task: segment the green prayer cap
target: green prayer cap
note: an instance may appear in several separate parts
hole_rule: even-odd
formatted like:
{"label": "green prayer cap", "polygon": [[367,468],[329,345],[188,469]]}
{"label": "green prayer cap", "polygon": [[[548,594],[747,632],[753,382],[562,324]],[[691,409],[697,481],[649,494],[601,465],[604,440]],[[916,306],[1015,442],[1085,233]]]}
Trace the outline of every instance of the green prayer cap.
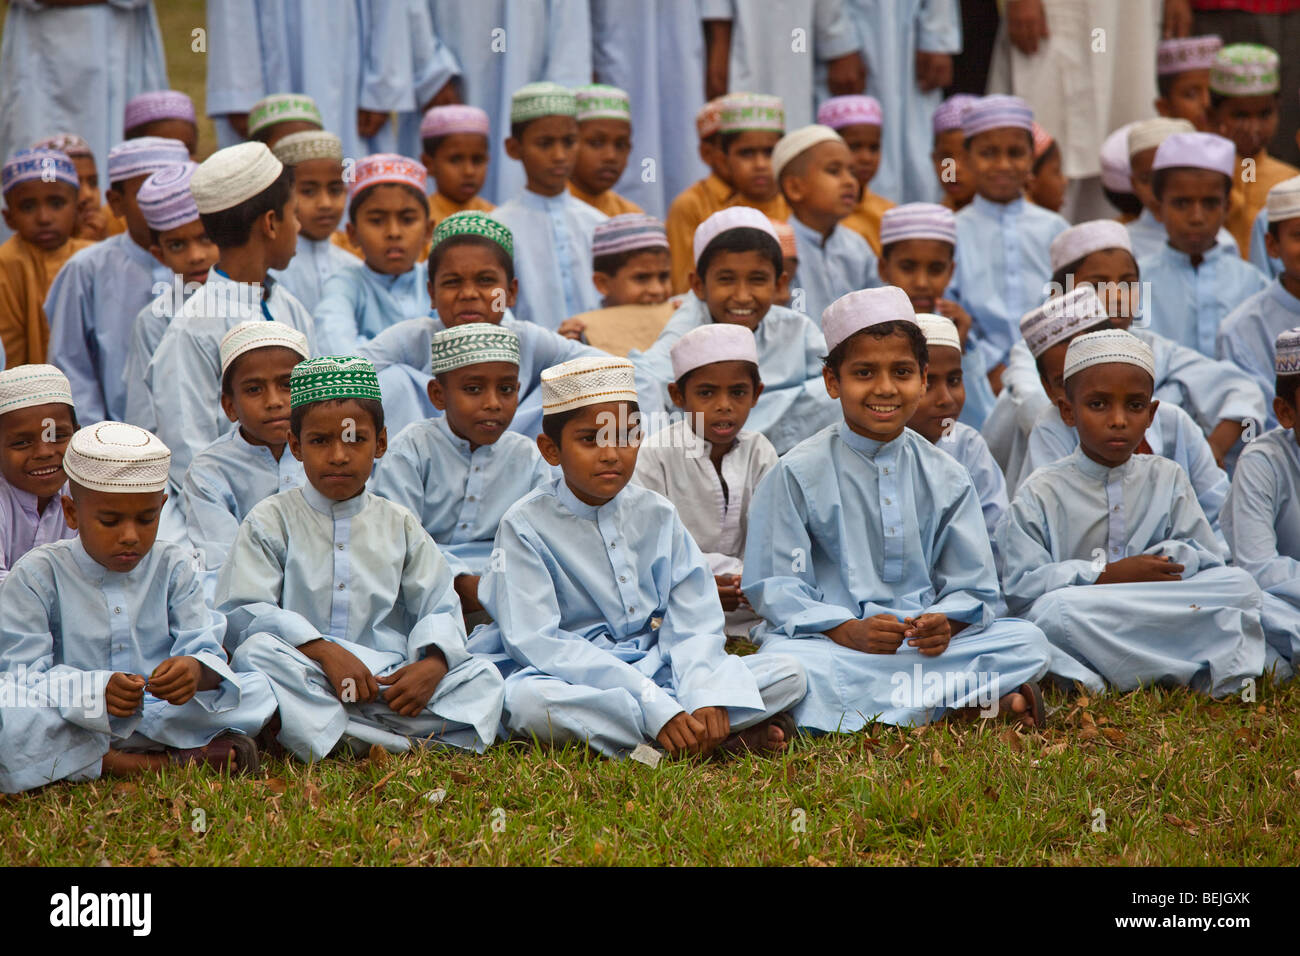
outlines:
{"label": "green prayer cap", "polygon": [[375,369],[371,361],[355,356],[323,356],[299,362],[292,370],[290,378],[291,408],[322,401],[351,398],[381,401],[382,397]]}
{"label": "green prayer cap", "polygon": [[434,231],[432,239],[432,248],[436,248],[442,242],[455,236],[470,235],[486,238],[498,244],[513,260],[513,237],[510,229],[498,220],[480,211],[465,210],[454,213],[440,221]]}

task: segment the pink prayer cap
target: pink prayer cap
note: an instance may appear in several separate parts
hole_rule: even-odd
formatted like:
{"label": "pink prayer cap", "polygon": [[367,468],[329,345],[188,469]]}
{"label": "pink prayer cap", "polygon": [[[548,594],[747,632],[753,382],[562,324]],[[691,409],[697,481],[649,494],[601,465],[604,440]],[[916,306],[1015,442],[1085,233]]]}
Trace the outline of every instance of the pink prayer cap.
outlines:
{"label": "pink prayer cap", "polygon": [[199,219],[200,215],[190,187],[191,180],[198,167],[198,163],[188,162],[166,167],[150,175],[141,186],[137,194],[137,203],[146,222],[151,229],[161,232],[176,228]]}
{"label": "pink prayer cap", "polygon": [[420,126],[420,139],[428,139],[455,134],[476,134],[488,137],[490,133],[490,122],[487,113],[480,108],[468,105],[454,105],[434,106],[424,113]]}
{"label": "pink prayer cap", "polygon": [[954,94],[939,105],[934,112],[932,120],[933,133],[937,136],[943,133],[962,128],[963,124],[962,119],[966,109],[980,97],[969,94]]}
{"label": "pink prayer cap", "polygon": [[378,184],[390,183],[410,185],[424,194],[427,175],[427,171],[423,165],[407,157],[396,154],[379,153],[365,157],[356,163],[354,169],[355,178],[349,189],[349,201],[362,190]]}
{"label": "pink prayer cap", "polygon": [[875,97],[864,95],[843,95],[829,98],[817,109],[816,122],[837,130],[850,125],[883,125],[883,112],[879,102]]}
{"label": "pink prayer cap", "polygon": [[145,124],[165,120],[179,120],[196,123],[196,114],[194,104],[187,94],[174,90],[162,90],[142,93],[129,100],[125,108],[124,129],[129,131]]}
{"label": "pink prayer cap", "polygon": [[822,312],[822,327],[828,350],[833,350],[846,339],[857,332],[883,323],[901,321],[916,324],[916,313],[906,293],[896,285],[849,292],[835,301]]}
{"label": "pink prayer cap", "polygon": [[722,233],[733,229],[744,228],[753,228],[766,233],[779,243],[779,237],[773,227],[770,219],[759,210],[746,206],[733,206],[720,210],[709,217],[696,228],[693,240],[693,260],[697,265],[702,254],[712,240]]}
{"label": "pink prayer cap", "polygon": [[1157,46],[1157,75],[1163,76],[1195,70],[1208,70],[1213,66],[1216,54],[1223,45],[1221,38],[1215,35],[1175,38],[1163,40]]}
{"label": "pink prayer cap", "polygon": [[639,213],[628,213],[612,217],[595,225],[591,249],[593,258],[635,250],[658,248],[668,249],[669,245],[664,224],[654,217]]}
{"label": "pink prayer cap", "polygon": [[1020,128],[1032,133],[1033,119],[1033,111],[1024,100],[1018,97],[1006,95],[991,95],[976,99],[962,115],[962,127],[965,138],[969,138],[984,132],[1001,128]]}
{"label": "pink prayer cap", "polygon": [[927,239],[956,244],[956,219],[953,211],[939,204],[929,203],[907,203],[889,208],[882,216],[880,238],[882,248],[897,242],[912,239]]}
{"label": "pink prayer cap", "polygon": [[674,380],[679,380],[690,371],[709,364],[726,361],[744,361],[758,365],[756,341],[752,331],[745,326],[726,323],[711,323],[691,329],[673,345],[670,352]]}
{"label": "pink prayer cap", "polygon": [[1234,176],[1236,168],[1236,151],[1233,141],[1216,134],[1196,132],[1171,134],[1158,147],[1152,166],[1153,172],[1161,169],[1182,167],[1201,168],[1221,173],[1231,180]]}

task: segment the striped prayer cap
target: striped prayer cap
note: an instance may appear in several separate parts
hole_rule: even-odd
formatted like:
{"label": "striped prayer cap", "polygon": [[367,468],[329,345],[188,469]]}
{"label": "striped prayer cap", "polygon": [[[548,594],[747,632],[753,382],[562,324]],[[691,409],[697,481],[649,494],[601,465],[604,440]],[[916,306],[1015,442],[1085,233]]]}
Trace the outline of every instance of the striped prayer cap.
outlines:
{"label": "striped prayer cap", "polygon": [[470,210],[462,210],[442,219],[435,228],[432,239],[432,248],[436,248],[443,242],[457,236],[477,236],[491,240],[503,248],[506,253],[513,259],[513,236],[511,230],[504,224],[483,212]]}
{"label": "striped prayer cap", "polygon": [[1032,134],[1033,114],[1032,110],[1024,100],[1018,97],[1006,95],[991,95],[978,98],[968,106],[962,115],[962,127],[964,136],[968,138],[992,130],[1002,128],[1020,128]]}
{"label": "striped prayer cap", "polygon": [[482,322],[458,325],[435,333],[431,340],[431,373],[437,375],[458,368],[470,365],[491,362],[506,362],[518,366],[520,362],[520,350],[519,337],[513,330],[495,324]]}
{"label": "striped prayer cap", "polygon": [[602,84],[591,84],[577,88],[574,92],[576,103],[576,117],[579,122],[597,119],[631,120],[630,100],[627,91],[613,86]]}
{"label": "striped prayer cap", "polygon": [[166,167],[150,175],[141,186],[137,194],[137,204],[149,228],[161,232],[177,228],[201,218],[190,188],[192,177],[199,167],[197,163],[187,162]]}
{"label": "striped prayer cap", "polygon": [[510,122],[516,124],[533,120],[549,115],[576,116],[577,110],[577,101],[574,92],[558,84],[550,82],[538,82],[527,84],[514,92],[511,102]]}
{"label": "striped prayer cap", "polygon": [[750,93],[734,93],[724,98],[720,106],[719,128],[723,134],[747,131],[766,131],[784,133],[785,119],[783,101],[778,96]]}
{"label": "striped prayer cap", "polygon": [[655,217],[639,213],[628,213],[612,217],[596,225],[593,235],[592,252],[593,258],[636,250],[656,248],[668,249],[668,242],[665,225]]}
{"label": "striped prayer cap", "polygon": [[193,102],[189,96],[183,92],[175,90],[158,90],[139,94],[128,101],[124,113],[124,130],[128,131],[149,123],[167,120],[179,120],[196,123],[196,114]]}
{"label": "striped prayer cap", "polygon": [[247,125],[249,136],[253,136],[265,129],[280,123],[293,121],[314,123],[318,127],[323,128],[324,124],[318,107],[313,98],[304,94],[292,93],[280,93],[265,97],[257,102],[249,111]]}
{"label": "striped prayer cap", "polygon": [[955,94],[942,102],[936,109],[932,118],[932,128],[935,136],[954,130],[960,130],[963,126],[963,117],[966,109],[980,97],[969,94]]}
{"label": "striped prayer cap", "polygon": [[12,188],[23,183],[35,181],[52,182],[59,181],[79,190],[80,183],[75,167],[70,157],[58,150],[42,149],[18,149],[6,160],[0,173],[0,192],[8,193]]}
{"label": "striped prayer cap", "polygon": [[74,405],[69,381],[62,371],[53,365],[43,364],[24,364],[0,372],[0,415],[27,407],[55,403]]}
{"label": "striped prayer cap", "polygon": [[882,248],[900,241],[915,239],[929,239],[956,245],[956,222],[954,213],[946,207],[936,203],[905,203],[890,208],[882,215],[880,238]]}
{"label": "striped prayer cap", "polygon": [[165,137],[144,136],[127,140],[113,147],[108,154],[107,165],[109,183],[118,183],[138,177],[147,176],[167,166],[191,162],[189,152],[181,141]]}
{"label": "striped prayer cap", "polygon": [[290,376],[291,408],[317,402],[348,398],[383,401],[375,368],[369,360],[354,356],[323,356],[303,361],[295,366]]}

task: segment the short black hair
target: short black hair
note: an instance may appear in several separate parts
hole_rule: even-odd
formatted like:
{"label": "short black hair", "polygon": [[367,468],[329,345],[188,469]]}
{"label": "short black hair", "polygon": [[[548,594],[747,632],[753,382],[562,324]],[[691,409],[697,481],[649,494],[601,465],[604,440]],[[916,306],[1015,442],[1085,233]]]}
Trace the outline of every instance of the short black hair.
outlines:
{"label": "short black hair", "polygon": [[1157,83],[1158,93],[1160,97],[1167,100],[1172,96],[1174,82],[1181,75],[1181,71],[1172,73],[1164,74],[1157,74]]}
{"label": "short black hair", "polygon": [[[284,348],[290,351],[295,351],[283,345],[271,344],[257,348],[249,349],[236,357],[223,372],[221,382],[221,395],[226,396],[233,396],[233,383],[236,371],[244,358],[250,354],[264,348]],[[300,355],[299,361],[305,361]]]}
{"label": "short black hair", "polygon": [[[689,370],[676,380],[675,384],[678,390],[684,394],[685,389],[688,382],[695,373],[711,364],[719,364],[717,363],[707,363],[694,369]],[[760,371],[758,366],[755,363],[746,361],[745,364],[750,375],[753,386],[757,390],[761,383]]]}
{"label": "short black hair", "polygon": [[[1094,253],[1090,252],[1062,266],[1051,276],[1051,283],[1063,292],[1067,290],[1067,280],[1070,275],[1076,274],[1085,260]],[[1125,251],[1130,251],[1136,267],[1137,261],[1137,256],[1132,254],[1130,249]],[[1106,251],[1101,248],[1093,252]]]}
{"label": "short black hair", "polygon": [[[564,427],[586,406],[575,408],[560,412],[544,415],[542,419],[542,434],[546,435],[559,449],[562,444],[561,438]],[[639,404],[634,401],[622,402],[628,406],[628,414],[629,420],[632,413],[640,414]]]}
{"label": "short black hair", "polygon": [[[80,428],[76,412],[75,406],[70,405],[68,406],[72,422],[72,426],[74,432]],[[8,413],[4,413],[0,412],[0,422],[2,422]],[[63,404],[61,403],[51,403],[54,404]]]}
{"label": "short black hair", "polygon": [[[1234,97],[1217,92],[1210,88],[1210,102],[1211,110],[1216,110],[1227,100],[1235,98],[1243,98],[1241,97]],[[1272,94],[1275,104],[1280,103],[1280,91]]]}
{"label": "short black hair", "polygon": [[429,281],[433,281],[442,257],[450,249],[457,246],[477,246],[490,250],[494,255],[498,263],[505,271],[507,284],[515,279],[515,272],[513,259],[500,244],[483,236],[468,234],[457,234],[444,239],[431,249],[427,261]]}
{"label": "short black hair", "polygon": [[[984,130],[979,133],[963,138],[963,148],[968,152],[970,148],[970,145],[975,137],[991,130]],[[1028,139],[1031,155],[1033,148],[1033,135],[1031,130],[1022,130]]]}
{"label": "short black hair", "polygon": [[612,277],[630,261],[635,256],[650,252],[662,252],[667,255],[669,250],[661,245],[649,245],[619,252],[610,253],[594,257],[593,262],[593,271]]}
{"label": "short black hair", "polygon": [[291,198],[294,178],[293,167],[286,164],[277,179],[259,193],[233,206],[218,211],[200,214],[200,219],[209,238],[221,249],[243,246],[249,242],[254,222],[268,212],[273,212],[277,221],[283,220],[286,207]]}
{"label": "short black hair", "polygon": [[722,252],[739,252],[756,251],[773,265],[776,278],[782,274],[784,267],[783,257],[778,240],[768,232],[754,227],[738,227],[723,231],[707,244],[696,264],[696,272],[703,281],[713,259]]}
{"label": "short black hair", "polygon": [[822,358],[823,366],[838,377],[839,370],[847,354],[849,343],[863,336],[869,336],[880,341],[896,332],[901,332],[907,337],[913,355],[922,368],[929,364],[929,354],[924,334],[917,323],[899,320],[881,323],[855,332],[836,345],[828,354]]}
{"label": "short black hair", "polygon": [[413,198],[424,213],[427,219],[429,215],[428,196],[420,189],[406,183],[381,182],[362,188],[350,199],[348,209],[349,220],[355,224],[357,211],[359,207],[377,187],[395,185],[404,190]]}
{"label": "short black hair", "polygon": [[[889,259],[896,247],[902,242],[911,241],[910,239],[901,239],[882,246],[880,259]],[[955,255],[955,245],[945,240],[938,240],[949,246],[950,251],[949,258],[952,259]]]}
{"label": "short black hair", "polygon": [[[445,135],[423,138],[421,142],[423,152],[432,157],[436,156],[437,151],[450,134]],[[472,135],[479,135],[483,137],[490,152],[490,139],[486,134],[476,133]]]}
{"label": "short black hair", "polygon": [[[1175,172],[1191,169],[1200,170],[1204,167],[1186,166],[1174,166],[1155,170],[1152,177],[1152,190],[1155,197],[1158,201],[1162,200],[1163,192],[1169,176]],[[1230,195],[1232,186],[1232,177],[1220,173],[1224,180],[1224,192],[1225,198]],[[1213,172],[1215,170],[1204,170]]]}
{"label": "short black hair", "polygon": [[1125,193],[1116,191],[1103,186],[1102,191],[1107,201],[1124,215],[1135,217],[1139,216],[1143,208],[1141,200],[1133,193]]}
{"label": "short black hair", "polygon": [[1300,390],[1300,373],[1285,375],[1277,375],[1275,382],[1275,395],[1295,410],[1297,406],[1297,390]]}
{"label": "short black hair", "polygon": [[326,404],[336,404],[348,401],[354,401],[371,418],[375,428],[376,435],[383,430],[385,422],[383,405],[379,400],[350,397],[325,399],[320,401],[304,403],[292,408],[290,418],[290,431],[295,438],[300,438],[302,422],[306,413],[310,408]]}
{"label": "short black hair", "polygon": [[1057,141],[1053,139],[1046,150],[1037,158],[1033,161],[1032,168],[1032,172],[1036,175],[1047,161],[1054,156],[1059,156],[1060,150]]}
{"label": "short black hair", "polygon": [[[1100,320],[1096,323],[1081,329],[1071,335],[1070,340],[1084,334],[1114,328],[1109,318]],[[1042,355],[1035,356],[1035,366],[1040,378],[1046,378],[1046,373],[1043,364],[1043,356],[1046,352],[1046,348]],[[1049,348],[1061,343],[1058,342],[1049,347]]]}

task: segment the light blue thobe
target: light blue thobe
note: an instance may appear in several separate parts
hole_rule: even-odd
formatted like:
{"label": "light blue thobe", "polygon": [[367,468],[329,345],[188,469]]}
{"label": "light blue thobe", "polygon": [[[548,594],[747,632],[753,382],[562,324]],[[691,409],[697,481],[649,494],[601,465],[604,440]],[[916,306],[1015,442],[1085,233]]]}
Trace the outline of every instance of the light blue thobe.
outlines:
{"label": "light blue thobe", "polygon": [[958,421],[935,445],[956,459],[966,470],[977,493],[995,559],[997,555],[995,533],[997,526],[1008,506],[1008,497],[1005,477],[982,435],[975,429]]}
{"label": "light blue thobe", "polygon": [[1022,338],[1011,347],[1002,378],[1002,388],[980,428],[997,463],[1002,467],[1010,498],[1027,473],[1027,455],[1029,435],[1044,411],[1050,407],[1050,402],[1042,387],[1034,358]]}
{"label": "light blue thobe", "polygon": [[1266,244],[1266,238],[1268,230],[1268,212],[1266,207],[1260,210],[1256,217],[1252,227],[1249,255],[1249,261],[1257,267],[1266,277],[1273,279],[1280,275],[1284,270],[1281,260],[1268,255]]}
{"label": "light blue thobe", "polygon": [[[1265,641],[1260,619],[1261,594],[1246,570],[1226,567],[1218,543],[1183,469],[1159,455],[1135,455],[1118,468],[1108,469],[1078,451],[1033,473],[1021,486],[999,531],[1004,591],[1010,609],[1038,623],[1053,644],[1052,673],[1098,692],[1107,684],[1124,692],[1146,684],[1180,684],[1219,697],[1241,692],[1245,678],[1259,676],[1265,663]],[[1185,566],[1181,581],[1095,585],[1106,564],[1140,554],[1164,555]]]}
{"label": "light blue thobe", "polygon": [[1272,657],[1282,657],[1277,671],[1284,676],[1289,666],[1293,668],[1300,653],[1300,450],[1293,430],[1274,428],[1248,444],[1239,459],[1222,515],[1222,524],[1236,565],[1249,572],[1264,592],[1264,626]]}
{"label": "light blue thobe", "polygon": [[701,0],[594,0],[591,6],[592,64],[597,81],[627,90],[632,113],[632,148],[627,167],[613,190],[663,220],[671,201],[691,184],[709,174],[693,145],[698,139],[693,119],[704,104],[704,47]]}
{"label": "light blue thobe", "polygon": [[[807,670],[809,692],[794,714],[799,725],[821,731],[856,731],[874,719],[894,725],[933,720],[947,709],[974,706],[979,699],[987,706],[1047,672],[1048,648],[1041,631],[1024,621],[994,618],[999,599],[997,573],[977,494],[963,465],[908,428],[887,444],[866,439],[842,422],[823,429],[788,453],[760,484],[752,503],[744,566],[743,592],[767,624],[757,629],[761,655],[774,652],[796,656]],[[938,613],[967,626],[938,657],[927,657],[904,642],[894,654],[868,654],[836,644],[824,633],[847,621],[888,613],[900,618]],[[923,693],[936,679],[946,692],[938,698]]]}
{"label": "light blue thobe", "polygon": [[1155,398],[1163,402],[1174,404],[1186,411],[1207,435],[1222,421],[1256,422],[1255,435],[1262,431],[1261,423],[1267,414],[1268,403],[1263,392],[1247,374],[1230,362],[1209,358],[1195,349],[1181,345],[1148,329],[1137,328],[1130,330],[1151,348],[1155,361]]}
{"label": "light blue thobe", "polygon": [[[755,333],[760,374],[765,389],[747,420],[747,428],[764,433],[779,454],[841,416],[839,402],[828,397],[822,375],[822,359],[827,352],[824,338],[814,321],[804,314],[774,304],[762,318]],[[691,295],[671,318],[653,345],[643,353],[633,350],[627,355],[636,367],[638,400],[648,433],[662,426],[674,409],[666,387],[673,379],[670,350],[679,338],[692,329],[714,321],[705,303]]]}
{"label": "light blue thobe", "polygon": [[595,226],[609,217],[567,192],[550,198],[524,189],[514,198],[499,206],[489,214],[510,228],[514,237],[514,262],[520,288],[514,310],[519,318],[553,331],[568,317],[600,307],[600,299],[592,280],[592,240]]}
{"label": "light blue thobe", "polygon": [[[845,6],[864,53],[868,71],[866,92],[880,100],[883,115],[880,168],[871,183],[871,191],[899,202],[938,201],[940,192],[929,156],[933,145],[931,116],[944,97],[940,89],[922,92],[916,78],[916,52],[959,53],[962,47],[961,21],[957,0],[846,0]],[[819,100],[828,96],[823,67],[819,69]]]}
{"label": "light blue thobe", "polygon": [[35,495],[14,487],[0,476],[0,582],[6,577],[15,562],[35,546],[74,536],[76,532],[67,527],[60,499],[61,495],[69,494],[67,484],[47,504],[43,512],[38,510],[38,500]]}
{"label": "light blue thobe", "polygon": [[788,221],[795,234],[799,253],[797,270],[791,282],[792,307],[810,316],[820,326],[821,313],[834,301],[849,292],[881,286],[876,257],[869,244],[857,233],[839,224],[834,227],[829,237],[824,237],[792,215]]}
{"label": "light blue thobe", "polygon": [[323,296],[325,281],[346,267],[356,265],[358,258],[329,239],[312,240],[299,233],[295,254],[286,270],[270,270],[270,274],[306,308],[313,312]]}
{"label": "light blue thobe", "polygon": [[482,575],[493,558],[493,542],[501,517],[517,501],[554,477],[552,469],[541,456],[535,442],[520,434],[506,431],[496,442],[470,450],[470,443],[454,434],[444,416],[407,425],[390,443],[384,458],[379,459],[371,486],[373,492],[409,509],[439,546],[454,575]]}
{"label": "light blue thobe", "polygon": [[798,664],[783,657],[771,663],[726,654],[723,613],[709,566],[668,500],[632,483],[601,507],[579,501],[562,478],[556,478],[512,507],[503,518],[495,541],[503,560],[480,579],[479,596],[493,621],[476,629],[470,647],[493,655],[506,673],[506,726],[512,733],[556,742],[581,741],[608,755],[622,756],[640,743],[652,740],[676,714],[711,706],[726,707],[734,731],[752,725],[793,705],[803,693],[803,676]]}
{"label": "light blue thobe", "polygon": [[991,202],[976,194],[971,203],[957,214],[956,265],[948,293],[968,311],[973,322],[966,349],[981,351],[988,369],[1005,362],[1012,346],[1021,336],[1018,322],[1024,314],[1042,302],[1051,276],[1049,249],[1052,240],[1069,225],[1061,216],[1020,198],[1005,204]]}
{"label": "light blue thobe", "polygon": [[1266,287],[1243,301],[1231,311],[1219,326],[1215,344],[1217,356],[1249,375],[1264,395],[1265,421],[1256,433],[1278,425],[1272,406],[1276,379],[1275,362],[1275,342],[1279,333],[1300,325],[1300,300],[1283,286],[1280,278],[1274,278]]}
{"label": "light blue thobe", "polygon": [[[384,51],[390,74],[401,88],[410,90],[410,105],[398,113],[396,130],[393,134],[395,146],[385,148],[413,158],[421,156],[422,146],[419,129],[424,106],[451,80],[460,74],[460,67],[453,53],[438,37],[433,22],[434,11],[429,0],[408,0],[404,3],[384,3],[381,8],[389,18],[405,18],[405,29],[401,32],[407,43]],[[384,35],[391,35],[389,25],[385,25]]]}
{"label": "light blue thobe", "polygon": [[220,342],[228,330],[252,314],[287,325],[307,335],[310,354],[315,355],[313,322],[310,314],[293,296],[268,277],[260,296],[254,284],[236,282],[214,267],[202,290],[188,299],[163,336],[146,371],[146,383],[153,397],[159,436],[171,451],[170,481],[173,488],[180,488],[193,457],[228,430],[230,423],[220,406],[221,367]]}
{"label": "light blue thobe", "polygon": [[1215,339],[1220,325],[1228,314],[1246,299],[1267,286],[1268,281],[1258,269],[1224,246],[1217,245],[1206,253],[1199,267],[1193,267],[1189,256],[1166,244],[1156,254],[1139,260],[1139,270],[1144,286],[1150,290],[1143,304],[1146,326],[1167,338],[1211,357],[1215,356]]}
{"label": "light blue thobe", "polygon": [[[275,701],[264,675],[240,672],[228,665],[220,644],[225,621],[205,604],[199,579],[186,552],[172,545],[156,544],[130,573],[111,572],[89,556],[78,537],[40,547],[18,562],[0,587],[0,670],[20,673],[23,679],[48,690],[62,681],[78,682],[92,697],[50,712],[95,735],[101,758],[112,746],[198,748],[227,730],[255,735],[275,711]],[[110,716],[102,695],[113,672],[148,677],[164,660],[176,656],[193,657],[222,679],[215,689],[197,692],[187,703],[175,706],[146,692],[141,709],[129,717]],[[28,767],[19,774],[37,773],[56,762],[58,754],[43,753],[40,742],[28,742]],[[15,759],[12,754],[0,754],[0,765]]]}
{"label": "light blue thobe", "polygon": [[67,374],[81,422],[92,423],[107,419],[124,420],[126,409],[126,387],[123,376],[134,318],[173,280],[170,272],[126,233],[120,233],[77,252],[62,266],[50,287],[44,306],[50,325],[49,361]]}
{"label": "light blue thobe", "polygon": [[178,294],[174,276],[172,283],[137,314],[130,328],[130,339],[124,364],[123,377],[126,393],[125,421],[151,431],[156,431],[157,423],[152,394],[147,381],[146,374],[151,359],[177,310],[178,296],[181,303],[187,298],[182,284]]}
{"label": "light blue thobe", "polygon": [[[481,752],[494,740],[502,706],[502,682],[495,666],[466,652],[464,627],[451,571],[437,547],[408,510],[367,492],[342,502],[331,501],[308,484],[263,500],[245,518],[217,584],[216,604],[227,616],[226,647],[235,649],[235,665],[263,671],[270,679],[281,711],[280,743],[303,760],[327,756],[343,737],[395,751],[407,750],[413,737]],[[367,703],[341,702],[323,669],[296,648],[315,639],[329,639],[353,654],[377,677],[390,674],[438,649],[449,667],[421,715],[409,718],[394,713],[381,697]]]}
{"label": "light blue thobe", "polygon": [[[1175,404],[1162,401],[1156,411],[1155,417],[1145,436],[1154,456],[1170,459],[1180,466],[1192,485],[1200,505],[1222,547],[1223,543],[1219,520],[1221,509],[1229,487],[1228,476],[1218,465],[1204,435],[1188,414]],[[1056,407],[1050,405],[1042,413],[1029,438],[1025,478],[1043,466],[1068,457],[1079,445],[1077,431],[1063,422]]]}
{"label": "light blue thobe", "polygon": [[[1138,217],[1125,225],[1129,233],[1132,254],[1137,261],[1151,255],[1157,254],[1162,247],[1168,244],[1168,235],[1163,223],[1156,219],[1150,211],[1144,207]],[[1217,244],[1226,246],[1234,255],[1240,255],[1235,238],[1225,227],[1221,227],[1217,236]]]}
{"label": "light blue thobe", "polygon": [[[411,423],[443,415],[427,397],[427,385],[431,377],[431,338],[444,327],[435,312],[428,315],[399,322],[359,347],[358,354],[370,359],[378,370],[388,431],[392,436]],[[543,370],[571,359],[586,356],[603,357],[604,352],[531,323],[519,320],[508,309],[499,324],[516,332],[520,340],[520,398],[510,429],[534,440],[541,431],[542,408],[540,378]]]}
{"label": "light blue thobe", "polygon": [[380,274],[352,256],[352,260],[323,282],[321,297],[312,312],[315,322],[318,346],[322,354],[353,355],[363,343],[400,321],[425,315],[431,306],[428,288],[427,262],[417,262],[411,270],[395,276]]}

